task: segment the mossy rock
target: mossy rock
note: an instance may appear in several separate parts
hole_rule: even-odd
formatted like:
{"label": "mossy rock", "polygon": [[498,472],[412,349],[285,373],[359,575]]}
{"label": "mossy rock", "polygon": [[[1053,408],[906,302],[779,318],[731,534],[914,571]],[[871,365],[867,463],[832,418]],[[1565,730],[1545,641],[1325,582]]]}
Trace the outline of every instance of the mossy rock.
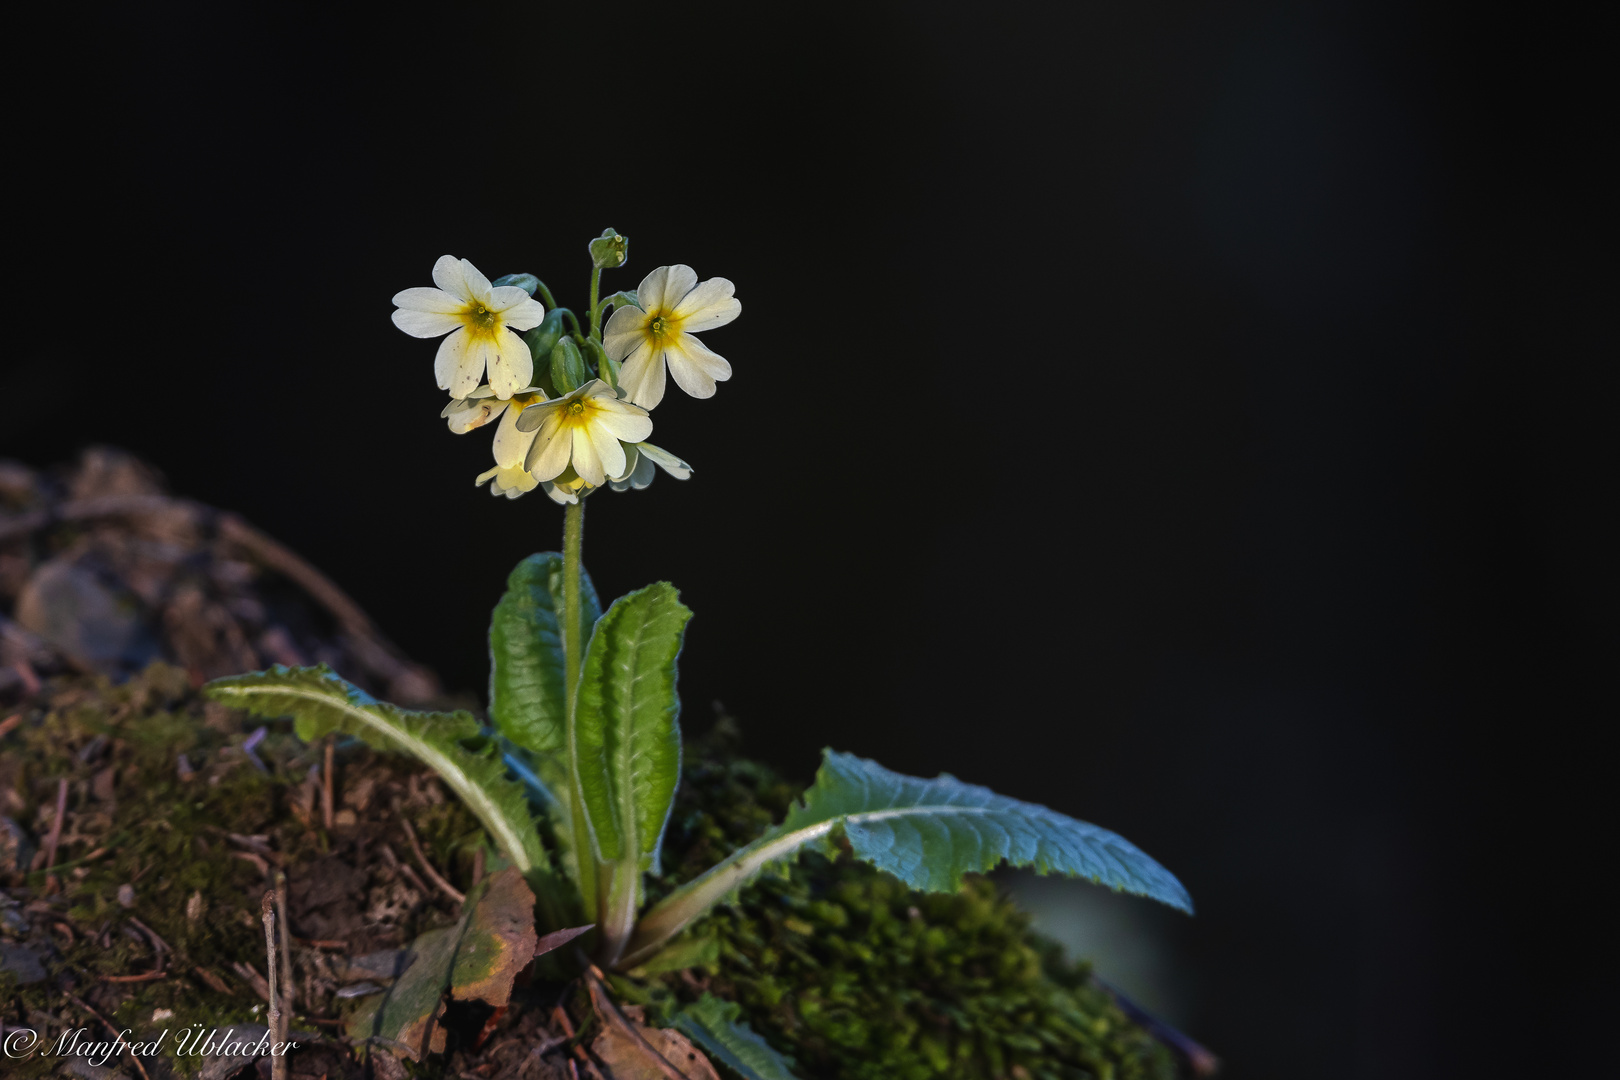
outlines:
{"label": "mossy rock", "polygon": [[[810,853],[781,876],[765,878],[694,927],[671,951],[703,959],[695,970],[661,972],[637,983],[621,979],[621,991],[665,1011],[707,989],[742,1004],[754,1029],[796,1060],[800,1075],[842,1080],[926,1080],[934,1077],[1153,1080],[1177,1075],[1169,1053],[1123,1014],[1106,992],[1090,984],[1086,965],[1066,963],[1058,946],[1031,931],[1030,919],[988,879],[976,876],[958,894],[922,894],[848,855],[832,860]],[[803,785],[787,784],[768,769],[735,754],[736,727],[723,720],[709,738],[688,746],[688,760],[668,836],[672,872],[651,891],[654,897],[699,873],[779,819]]]}
{"label": "mossy rock", "polygon": [[[21,986],[15,974],[0,971],[0,1009],[13,1027],[22,1018],[73,1014],[62,991],[70,990],[122,1027],[208,1025],[264,1020],[243,970],[264,968],[263,935],[256,913],[267,879],[251,844],[276,854],[291,881],[294,931],[309,937],[342,937],[351,953],[398,947],[454,916],[454,904],[416,889],[380,853],[407,816],[435,864],[465,888],[484,838],[472,816],[412,760],[380,756],[357,744],[340,749],[345,821],[331,832],[321,827],[311,771],[321,754],[275,723],[251,756],[242,747],[252,724],[197,697],[183,672],[157,665],[119,687],[91,677],[57,679],[7,737],[0,758],[0,800],[36,841],[44,839],[61,779],[68,780],[69,810],[50,894],[43,872],[0,873],[14,921],[0,920],[0,941],[37,950],[51,977]],[[744,890],[736,904],[715,911],[647,968],[612,979],[619,994],[659,1021],[706,990],[741,1003],[754,1029],[791,1058],[803,1080],[1170,1078],[1176,1073],[1171,1057],[1030,927],[1029,919],[987,879],[974,879],[957,895],[918,894],[860,862],[811,855]],[[649,882],[649,902],[705,869],[779,820],[800,788],[737,753],[735,725],[723,720],[707,738],[689,742],[682,784],[666,839],[666,875]],[[451,1054],[411,1067],[421,1077],[461,1075],[543,1039],[557,988],[517,1000],[486,1049],[452,1035]],[[331,1017],[338,1009],[332,958],[313,948],[297,950],[303,1015]],[[363,1068],[340,1046],[326,1047],[315,1075],[360,1076]],[[164,941],[169,977],[153,982],[108,982],[154,968],[159,959],[147,931]],[[7,1076],[53,1075],[58,1062],[7,1062]],[[154,1074],[190,1074],[198,1059],[170,1058]],[[685,956],[686,966],[659,971],[658,964]]]}

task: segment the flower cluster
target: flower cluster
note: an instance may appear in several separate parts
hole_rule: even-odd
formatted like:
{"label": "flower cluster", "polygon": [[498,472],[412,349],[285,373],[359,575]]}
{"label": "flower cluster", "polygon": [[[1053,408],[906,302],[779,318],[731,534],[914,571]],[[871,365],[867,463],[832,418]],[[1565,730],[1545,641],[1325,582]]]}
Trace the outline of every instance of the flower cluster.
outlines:
{"label": "flower cluster", "polygon": [[[512,275],[492,282],[466,260],[443,255],[432,269],[436,288],[407,288],[394,297],[393,323],[415,338],[443,337],[434,365],[438,384],[451,398],[441,414],[452,432],[462,434],[499,420],[493,444],[495,466],[476,477],[495,494],[515,498],[541,487],[557,503],[572,503],[593,489],[609,486],[617,491],[646,488],[658,467],[680,480],[694,470],[681,459],[645,441],[654,428],[649,413],[665,397],[666,374],[688,395],[707,399],[731,374],[731,365],[693,335],[728,324],[741,313],[732,282],[720,277],[700,282],[690,266],[660,266],[645,277],[636,291],[597,299],[600,269],[622,264],[626,241],[610,230],[591,246],[594,264],[587,333],[570,310],[556,307],[547,288],[531,275]],[[614,309],[604,328],[600,319],[609,305]]]}

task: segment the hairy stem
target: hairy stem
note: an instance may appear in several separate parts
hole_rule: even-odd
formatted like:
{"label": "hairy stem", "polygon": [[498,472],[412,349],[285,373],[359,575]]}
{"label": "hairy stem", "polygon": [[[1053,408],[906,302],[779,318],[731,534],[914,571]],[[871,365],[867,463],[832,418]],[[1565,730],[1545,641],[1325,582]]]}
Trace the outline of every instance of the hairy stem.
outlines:
{"label": "hairy stem", "polygon": [[601,271],[601,267],[593,267],[591,277],[589,294],[591,327],[589,337],[600,342],[600,324],[601,306],[599,296]]}
{"label": "hairy stem", "polygon": [[[567,750],[570,769],[576,772],[570,791],[570,808],[574,834],[573,843],[580,890],[585,912],[594,912],[596,908],[595,858],[585,808],[579,792],[576,737],[577,694],[583,660],[583,629],[581,623],[581,557],[583,522],[583,494],[575,502],[567,506],[565,512],[563,553],[564,565],[564,609],[561,616],[564,652]],[[593,304],[594,308],[596,278],[593,274]]]}

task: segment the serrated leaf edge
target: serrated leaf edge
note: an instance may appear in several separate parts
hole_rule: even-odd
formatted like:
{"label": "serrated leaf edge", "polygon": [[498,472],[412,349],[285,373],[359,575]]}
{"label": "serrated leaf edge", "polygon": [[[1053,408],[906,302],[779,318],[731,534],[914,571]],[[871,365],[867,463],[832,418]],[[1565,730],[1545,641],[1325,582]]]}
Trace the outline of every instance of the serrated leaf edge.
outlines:
{"label": "serrated leaf edge", "polygon": [[292,683],[264,684],[227,683],[210,687],[209,694],[217,698],[283,695],[299,698],[340,710],[366,726],[405,746],[410,753],[434,769],[458,795],[497,841],[521,874],[527,875],[535,867],[527,848],[528,839],[514,830],[496,802],[449,755],[403,728],[389,726],[379,717],[350,703],[346,694],[324,694]]}

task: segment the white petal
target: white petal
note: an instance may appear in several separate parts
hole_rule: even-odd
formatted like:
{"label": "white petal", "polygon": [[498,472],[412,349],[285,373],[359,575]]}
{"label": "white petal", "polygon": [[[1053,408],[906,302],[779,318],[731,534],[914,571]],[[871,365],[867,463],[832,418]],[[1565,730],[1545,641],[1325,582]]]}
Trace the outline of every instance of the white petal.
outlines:
{"label": "white petal", "polygon": [[466,302],[441,289],[426,287],[415,287],[398,292],[391,301],[395,306],[414,311],[455,314],[465,310]]}
{"label": "white petal", "polygon": [[508,398],[528,385],[533,375],[533,360],[527,345],[519,335],[509,330],[498,332],[489,359],[489,384],[499,397]]}
{"label": "white petal", "polygon": [[479,385],[483,371],[483,361],[474,346],[474,339],[461,327],[441,341],[435,360],[435,374],[439,388],[450,391],[453,397],[461,398],[469,396]]}
{"label": "white petal", "polygon": [[509,402],[488,397],[453,400],[440,415],[448,419],[449,431],[458,434],[463,434],[489,423],[507,411]]}
{"label": "white petal", "polygon": [[671,376],[683,391],[696,398],[713,397],[716,382],[729,379],[732,372],[728,362],[704,346],[695,337],[684,333],[671,343],[666,353]]}
{"label": "white petal", "polygon": [[625,466],[615,474],[610,474],[609,479],[615,491],[623,490],[626,483],[637,467],[641,457],[635,443],[624,445]]}
{"label": "white petal", "polygon": [[559,398],[548,402],[539,403],[531,406],[524,410],[516,422],[519,431],[534,432],[548,416],[555,414],[565,399]]}
{"label": "white petal", "polygon": [[649,487],[655,477],[656,471],[654,460],[645,454],[638,453],[637,465],[634,472],[630,478],[631,486],[639,491]]}
{"label": "white petal", "polygon": [[619,376],[620,385],[624,388],[631,402],[644,408],[650,409],[658,405],[665,393],[665,366],[662,349],[655,350],[650,342],[643,342],[625,361]]}
{"label": "white petal", "polygon": [[639,345],[646,340],[645,328],[653,316],[634,307],[620,307],[613,312],[603,330],[603,345],[609,356],[616,361],[621,361]]}
{"label": "white petal", "polygon": [[642,457],[655,463],[673,477],[683,480],[688,479],[694,470],[688,463],[663,449],[643,442],[638,448]]}
{"label": "white petal", "polygon": [[493,451],[496,462],[503,467],[514,468],[522,465],[535,439],[534,432],[521,432],[515,424],[522,410],[509,409],[501,421],[493,441]]}
{"label": "white petal", "polygon": [[600,486],[605,482],[604,465],[585,425],[572,428],[572,465],[579,476],[593,486]]}
{"label": "white petal", "polygon": [[398,309],[392,313],[392,321],[401,330],[413,337],[420,338],[434,338],[450,332],[464,325],[462,319],[456,315],[407,309]]}
{"label": "white petal", "polygon": [[449,255],[444,255],[436,262],[432,274],[433,279],[440,289],[464,301],[471,301],[475,299],[468,288],[463,271],[463,261]]}
{"label": "white petal", "polygon": [[692,268],[683,264],[657,268],[647,275],[637,290],[640,307],[647,313],[670,313],[697,283],[697,275]]}
{"label": "white petal", "polygon": [[734,298],[734,284],[725,278],[713,278],[700,284],[690,291],[672,313],[681,320],[681,328],[689,334],[726,325],[737,318],[740,313],[740,302]]}
{"label": "white petal", "polygon": [[560,417],[553,411],[548,414],[537,433],[525,464],[528,470],[540,481],[552,480],[568,467],[572,445],[572,437],[570,431],[562,425]]}
{"label": "white petal", "polygon": [[466,259],[461,259],[460,266],[464,281],[470,293],[469,299],[479,301],[490,307],[491,282]]}
{"label": "white petal", "polygon": [[[521,301],[507,308],[498,310],[502,319],[509,328],[520,331],[526,331],[540,325],[545,315],[545,310],[542,304],[524,294]],[[494,291],[498,293],[504,291],[504,287]],[[513,289],[521,294],[523,290]]]}
{"label": "white petal", "polygon": [[[624,450],[619,441],[600,424],[591,424],[584,428],[588,435],[590,443],[600,461],[602,470],[605,476],[621,475],[625,470],[626,464]],[[599,486],[602,481],[595,481]]]}
{"label": "white petal", "polygon": [[627,403],[615,401],[599,405],[593,419],[593,426],[599,427],[616,438],[633,443],[642,441],[651,434],[653,423],[644,410]]}
{"label": "white petal", "polygon": [[550,482],[546,482],[542,485],[548,497],[554,502],[560,505],[571,505],[578,501],[578,495],[558,487]]}

